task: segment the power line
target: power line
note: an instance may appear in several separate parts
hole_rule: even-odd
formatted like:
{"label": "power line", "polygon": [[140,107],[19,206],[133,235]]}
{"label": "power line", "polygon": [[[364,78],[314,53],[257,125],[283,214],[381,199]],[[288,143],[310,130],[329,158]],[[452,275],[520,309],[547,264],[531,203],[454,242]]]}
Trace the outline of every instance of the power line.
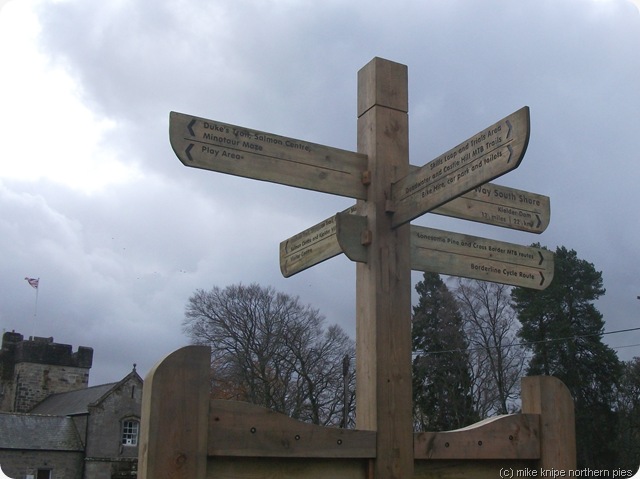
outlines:
{"label": "power line", "polygon": [[[549,343],[554,342],[576,340],[582,338],[615,334],[640,330],[640,326],[636,328],[632,328],[612,331],[597,333],[586,334],[560,338],[552,338],[536,341],[513,343],[503,346],[478,346],[478,347],[462,349],[463,348],[426,352],[422,353],[427,355],[444,353],[465,352],[470,352],[489,349],[496,349],[503,347],[506,349],[518,346],[529,347],[535,344]],[[617,349],[625,347],[631,347],[636,345],[631,345],[614,348],[611,349]],[[420,353],[413,353],[414,357]]]}
{"label": "power line", "polygon": [[612,349],[621,349],[633,347],[637,347],[640,346],[640,343],[636,344],[629,345],[617,346],[611,346]]}
{"label": "power line", "polygon": [[600,333],[603,335],[620,333],[624,332],[628,332],[633,331],[640,330],[640,327],[636,328],[634,328],[619,330],[613,331]]}

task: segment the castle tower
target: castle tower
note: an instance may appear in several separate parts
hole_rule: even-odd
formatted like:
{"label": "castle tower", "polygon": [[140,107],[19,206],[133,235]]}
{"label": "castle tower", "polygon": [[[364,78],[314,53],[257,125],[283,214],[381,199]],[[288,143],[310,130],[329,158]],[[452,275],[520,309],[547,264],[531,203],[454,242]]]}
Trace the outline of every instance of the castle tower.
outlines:
{"label": "castle tower", "polygon": [[25,340],[21,334],[7,331],[3,335],[0,353],[0,411],[13,412],[28,412],[37,404],[51,394],[71,391],[86,388],[89,380],[89,371],[92,365],[93,349],[81,346],[74,353],[71,345],[54,343],[52,338],[44,338],[36,337]]}

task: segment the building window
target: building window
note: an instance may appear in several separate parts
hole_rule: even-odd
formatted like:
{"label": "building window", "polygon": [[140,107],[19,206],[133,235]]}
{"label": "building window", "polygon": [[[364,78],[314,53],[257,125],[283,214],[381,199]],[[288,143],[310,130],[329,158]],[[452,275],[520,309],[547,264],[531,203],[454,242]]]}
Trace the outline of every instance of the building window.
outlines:
{"label": "building window", "polygon": [[49,469],[38,469],[36,479],[51,479],[51,470]]}
{"label": "building window", "polygon": [[129,446],[138,446],[139,421],[130,419],[122,421],[122,445]]}

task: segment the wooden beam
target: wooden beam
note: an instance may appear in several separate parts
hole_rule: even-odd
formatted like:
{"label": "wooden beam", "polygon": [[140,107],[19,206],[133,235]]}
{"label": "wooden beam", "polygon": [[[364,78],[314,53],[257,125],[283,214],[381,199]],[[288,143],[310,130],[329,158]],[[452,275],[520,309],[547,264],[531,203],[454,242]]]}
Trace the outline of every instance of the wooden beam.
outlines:
{"label": "wooden beam", "polygon": [[414,440],[415,456],[416,460],[421,459],[439,460],[446,459],[473,460],[482,459],[500,459],[504,460],[521,459],[540,459],[539,422],[539,415],[533,414],[512,415],[496,416],[461,429],[450,431],[417,433]]}
{"label": "wooden beam", "polygon": [[151,369],[144,380],[142,404],[141,431],[139,450],[139,463],[138,478],[143,479],[169,478],[174,479],[200,479],[205,477],[207,464],[207,423],[210,388],[210,348],[203,346],[187,346],[170,354]]}
{"label": "wooden beam", "polygon": [[241,459],[236,457],[217,457],[210,460],[206,478],[211,479],[261,479],[265,478],[272,479],[370,479],[367,474],[367,461],[360,459],[334,459],[292,458],[284,460],[280,458],[268,458],[250,457]]}
{"label": "wooden beam", "polygon": [[358,72],[358,152],[368,156],[371,181],[369,185],[367,201],[358,201],[358,214],[366,216],[372,236],[367,263],[357,263],[356,350],[356,421],[358,429],[377,431],[377,456],[374,467],[376,479],[409,478],[413,476],[411,333],[411,279],[408,223],[392,231],[388,209],[392,183],[406,175],[409,170],[408,147],[408,117],[407,66],[376,58]]}
{"label": "wooden beam", "polygon": [[539,469],[565,471],[566,476],[577,468],[575,433],[574,403],[570,393],[565,384],[557,378],[550,376],[534,376],[523,378],[521,391],[522,413],[537,414],[541,415],[540,424],[541,455],[538,466]]}
{"label": "wooden beam", "polygon": [[367,160],[364,156],[348,151],[264,132],[175,112],[170,113],[170,141],[176,155],[185,166],[199,168],[244,177],[361,199],[366,198],[366,186],[363,182]]}
{"label": "wooden beam", "polygon": [[529,107],[524,107],[482,131],[404,177],[392,186],[392,201],[394,210],[393,223],[394,227],[405,223],[481,185],[518,167],[526,151],[530,130]]}
{"label": "wooden beam", "polygon": [[362,431],[319,426],[299,421],[282,414],[249,403],[221,400],[212,400],[210,406],[208,454],[212,456],[330,458],[342,459],[347,458],[375,458],[376,433],[372,431]]}
{"label": "wooden beam", "polygon": [[[471,461],[449,460],[440,460],[436,461],[416,461],[415,473],[412,479],[497,479],[503,477],[513,477],[508,475],[513,472],[514,476],[518,473],[529,472],[535,470],[536,461],[524,460],[483,460]],[[536,477],[540,477],[540,471],[536,471]],[[528,477],[523,475],[520,477]]]}

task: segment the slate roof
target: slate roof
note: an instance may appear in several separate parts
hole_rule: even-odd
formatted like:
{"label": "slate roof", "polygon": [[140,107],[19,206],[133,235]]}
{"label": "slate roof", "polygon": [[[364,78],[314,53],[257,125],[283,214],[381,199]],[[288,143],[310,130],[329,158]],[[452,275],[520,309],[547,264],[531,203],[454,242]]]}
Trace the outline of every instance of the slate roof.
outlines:
{"label": "slate roof", "polygon": [[57,451],[83,451],[83,446],[72,418],[68,417],[44,416],[28,414],[6,413],[0,412],[0,449],[44,450]]}
{"label": "slate roof", "polygon": [[88,406],[96,402],[113,389],[118,383],[109,383],[64,393],[52,394],[35,406],[30,412],[31,414],[68,416],[88,414]]}

